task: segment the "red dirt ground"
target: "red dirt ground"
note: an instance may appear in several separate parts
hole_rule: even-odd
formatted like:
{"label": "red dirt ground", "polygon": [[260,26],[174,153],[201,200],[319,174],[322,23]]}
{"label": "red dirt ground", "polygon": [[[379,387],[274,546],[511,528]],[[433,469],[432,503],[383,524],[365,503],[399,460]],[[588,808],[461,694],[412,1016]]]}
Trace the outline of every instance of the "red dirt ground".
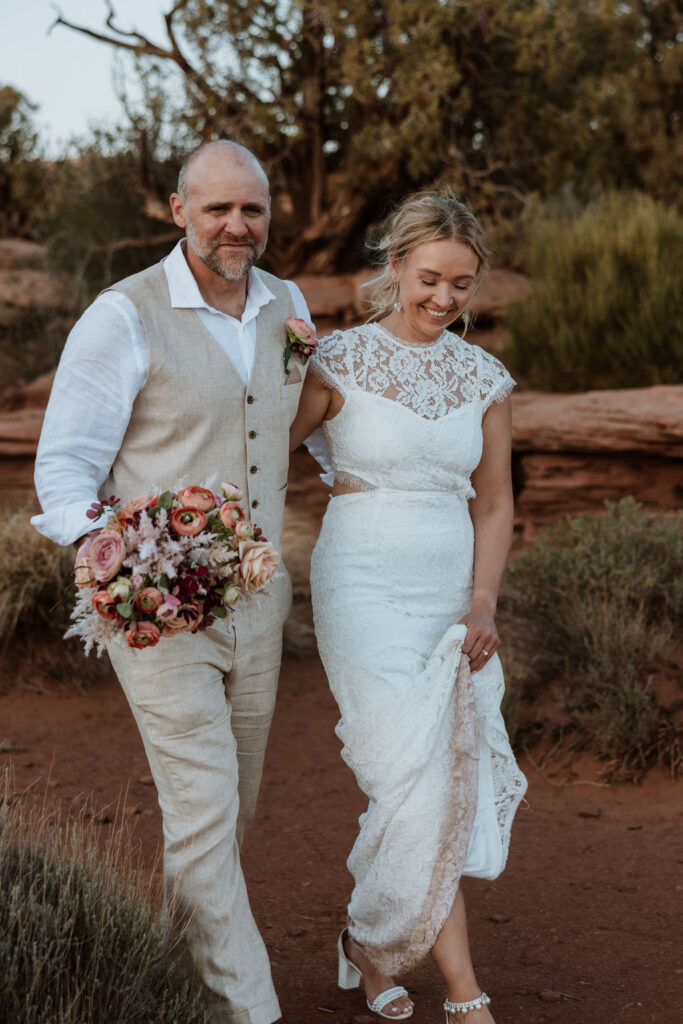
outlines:
{"label": "red dirt ground", "polygon": [[[672,1024],[683,1019],[683,963],[681,959],[681,909],[683,890],[683,787],[652,771],[641,786],[555,785],[540,776],[529,762],[521,763],[529,778],[528,805],[520,810],[513,831],[509,866],[496,883],[466,881],[472,948],[480,980],[492,997],[497,1024]],[[337,715],[316,655],[286,660],[266,764],[258,816],[246,840],[243,859],[253,906],[269,949],[286,1024],[368,1024],[372,1020],[359,994],[336,989],[335,938],[342,923],[350,881],[345,865],[363,803],[350,773],[340,760],[333,730]],[[51,777],[51,789],[63,803],[77,806],[90,795],[99,809],[113,803],[126,786],[133,830],[148,866],[154,863],[160,837],[160,817],[141,742],[116,680],[107,675],[86,694],[75,693],[72,685],[43,693],[17,688],[0,698],[0,745],[15,748],[0,755],[0,765],[14,762],[17,790]],[[434,964],[426,962],[407,979],[417,1005],[415,1024],[440,1023],[443,992]],[[583,764],[583,783],[594,766]]]}

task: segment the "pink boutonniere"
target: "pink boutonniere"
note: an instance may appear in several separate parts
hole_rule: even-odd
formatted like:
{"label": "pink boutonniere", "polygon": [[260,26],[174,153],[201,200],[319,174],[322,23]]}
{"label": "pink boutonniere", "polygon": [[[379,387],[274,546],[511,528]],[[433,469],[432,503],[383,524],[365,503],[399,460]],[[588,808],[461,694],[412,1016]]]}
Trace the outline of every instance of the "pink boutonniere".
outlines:
{"label": "pink boutonniere", "polygon": [[285,322],[287,337],[284,358],[285,374],[290,375],[289,363],[292,353],[297,353],[301,355],[304,363],[306,363],[311,354],[315,352],[318,342],[315,332],[309,324],[302,319],[294,317],[288,317]]}

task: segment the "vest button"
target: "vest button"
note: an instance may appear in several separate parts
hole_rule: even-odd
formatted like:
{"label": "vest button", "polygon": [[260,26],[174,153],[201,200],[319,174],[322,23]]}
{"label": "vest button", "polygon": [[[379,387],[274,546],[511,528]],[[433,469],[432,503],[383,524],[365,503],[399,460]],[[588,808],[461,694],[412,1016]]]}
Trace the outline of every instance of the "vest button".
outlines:
{"label": "vest button", "polygon": [[248,435],[250,439],[252,439],[256,438],[256,431],[252,430],[250,430]]}
{"label": "vest button", "polygon": [[257,499],[254,499],[251,503],[251,507],[255,509],[256,508],[258,508],[259,503]]}
{"label": "vest button", "polygon": [[250,472],[251,474],[255,474],[257,471],[257,466],[253,465],[250,468]]}
{"label": "vest button", "polygon": [[248,395],[247,398],[247,402],[248,404],[252,404],[254,401],[254,396],[252,395]]}

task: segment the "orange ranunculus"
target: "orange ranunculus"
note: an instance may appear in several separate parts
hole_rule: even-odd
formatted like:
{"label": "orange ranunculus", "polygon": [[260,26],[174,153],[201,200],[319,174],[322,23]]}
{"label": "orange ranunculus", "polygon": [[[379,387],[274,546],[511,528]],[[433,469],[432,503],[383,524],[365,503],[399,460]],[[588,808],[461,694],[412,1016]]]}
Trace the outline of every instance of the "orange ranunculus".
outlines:
{"label": "orange ranunculus", "polygon": [[205,488],[198,486],[190,486],[180,491],[177,496],[177,500],[182,506],[195,508],[205,513],[209,512],[215,507],[216,501],[212,492]]}
{"label": "orange ranunculus", "polygon": [[131,519],[135,513],[150,509],[156,505],[159,495],[155,493],[133,498],[126,502],[116,513],[117,517],[120,521]]}
{"label": "orange ranunculus", "polygon": [[236,501],[225,501],[219,511],[220,517],[225,526],[229,528],[234,528],[236,523],[245,519],[245,514],[242,508],[238,505]]}
{"label": "orange ranunculus", "polygon": [[146,587],[137,593],[134,600],[135,606],[141,611],[148,614],[156,612],[164,602],[164,596],[161,591],[153,587]]}
{"label": "orange ranunculus", "polygon": [[154,623],[148,622],[141,622],[130,627],[126,632],[126,639],[129,647],[139,649],[154,646],[159,642],[161,635],[159,629]]}
{"label": "orange ranunculus", "polygon": [[206,525],[206,517],[204,513],[197,508],[189,506],[185,506],[172,511],[170,518],[170,524],[172,528],[177,534],[187,536],[193,536],[201,532]]}
{"label": "orange ranunculus", "polygon": [[107,619],[112,619],[116,617],[117,613],[116,608],[117,602],[116,598],[112,597],[107,591],[97,591],[92,598],[92,604],[99,615]]}

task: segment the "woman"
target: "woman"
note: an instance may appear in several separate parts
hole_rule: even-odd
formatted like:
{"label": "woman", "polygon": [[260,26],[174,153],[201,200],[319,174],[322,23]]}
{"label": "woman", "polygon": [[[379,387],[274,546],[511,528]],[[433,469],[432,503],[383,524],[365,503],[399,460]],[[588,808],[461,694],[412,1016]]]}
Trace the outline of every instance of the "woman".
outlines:
{"label": "woman", "polygon": [[405,989],[394,986],[393,975],[408,969],[430,950],[447,984],[447,1024],[461,1024],[475,1010],[478,1024],[493,1024],[487,998],[477,983],[470,958],[460,875],[495,878],[505,865],[511,821],[527,785],[514,761],[499,708],[504,686],[497,652],[496,601],[509,550],[513,515],[510,467],[510,392],[514,383],[498,360],[446,329],[460,317],[466,322],[488,255],[475,217],[448,191],[411,196],[396,212],[379,247],[384,265],[371,296],[374,322],[324,338],[311,362],[291,437],[293,450],[322,422],[336,478],[312,561],[311,586],[319,651],[342,716],[336,731],[344,745],[342,754],[370,802],[348,862],[355,884],[349,905],[349,925],[339,940],[339,984],[346,989],[363,982],[370,1009],[388,1019],[406,1019],[414,1008]]}

